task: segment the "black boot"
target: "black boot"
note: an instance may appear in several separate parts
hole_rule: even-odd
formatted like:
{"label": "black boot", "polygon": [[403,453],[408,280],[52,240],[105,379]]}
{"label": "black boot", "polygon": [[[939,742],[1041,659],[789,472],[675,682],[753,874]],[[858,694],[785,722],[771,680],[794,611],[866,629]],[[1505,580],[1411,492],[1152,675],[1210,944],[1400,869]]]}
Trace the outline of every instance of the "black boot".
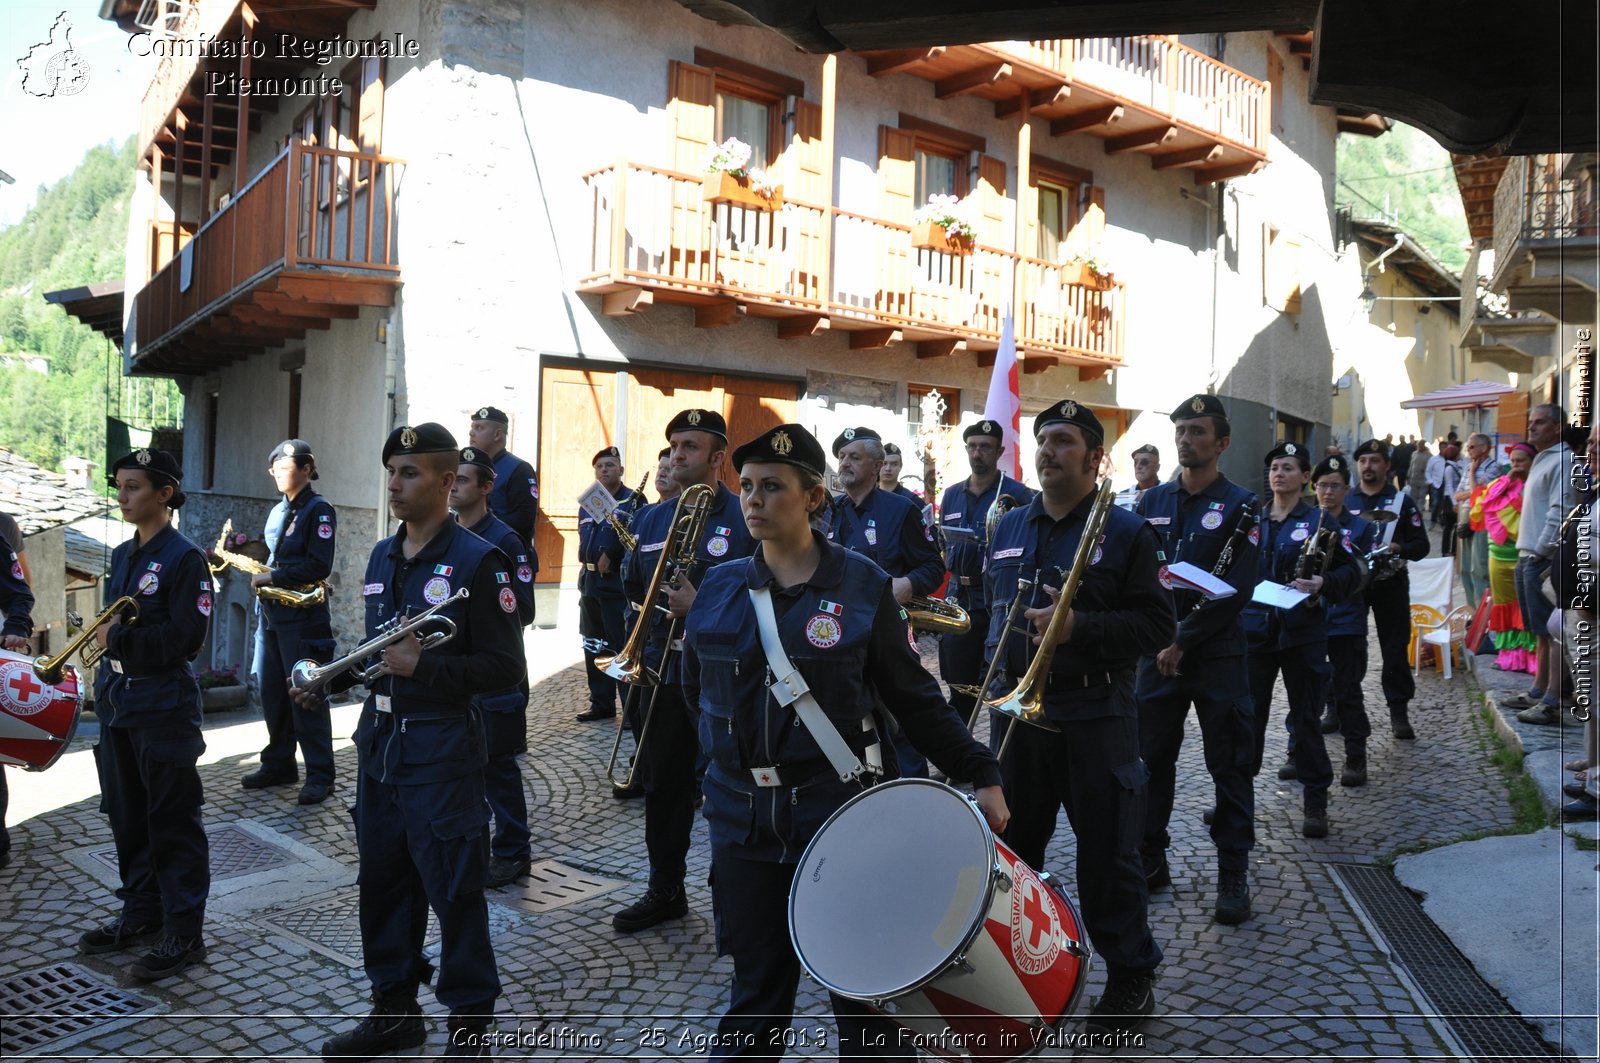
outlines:
{"label": "black boot", "polygon": [[353,1029],[329,1039],[323,1044],[322,1053],[324,1060],[368,1060],[422,1045],[426,1039],[426,1029],[415,995],[392,993],[385,995],[374,994],[373,1011]]}
{"label": "black boot", "polygon": [[1302,835],[1307,838],[1325,838],[1329,832],[1329,826],[1327,812],[1325,804],[1313,804],[1309,802],[1305,805],[1302,827]]}
{"label": "black boot", "polygon": [[1344,767],[1341,774],[1340,782],[1343,787],[1357,787],[1365,785],[1367,781],[1367,761],[1365,751],[1359,752],[1347,752]]}
{"label": "black boot", "polygon": [[1325,710],[1320,722],[1320,728],[1323,734],[1337,733],[1340,729],[1340,722],[1336,711],[1330,707]]}
{"label": "black boot", "polygon": [[1171,887],[1171,876],[1165,850],[1149,850],[1141,848],[1141,857],[1148,893],[1154,895]]}
{"label": "black boot", "polygon": [[1224,925],[1237,925],[1248,919],[1252,913],[1247,871],[1236,871],[1220,870],[1218,877],[1218,893],[1214,914],[1215,921]]}
{"label": "black boot", "polygon": [[462,1014],[453,1014],[449,1017],[446,1049],[443,1055],[448,1058],[485,1058],[493,1055],[491,1042],[488,1036],[492,1015],[492,1004],[477,1008],[466,1009]]}
{"label": "black boot", "polygon": [[1408,711],[1406,706],[1394,706],[1389,706],[1392,734],[1396,739],[1407,740],[1415,740],[1415,734],[1408,718]]}

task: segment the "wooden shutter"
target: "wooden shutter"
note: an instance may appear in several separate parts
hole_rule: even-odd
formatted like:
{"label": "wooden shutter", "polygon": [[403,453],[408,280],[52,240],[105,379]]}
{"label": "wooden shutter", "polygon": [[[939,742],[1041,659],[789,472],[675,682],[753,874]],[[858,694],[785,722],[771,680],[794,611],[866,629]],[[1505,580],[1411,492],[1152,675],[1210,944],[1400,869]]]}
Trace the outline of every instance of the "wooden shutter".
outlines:
{"label": "wooden shutter", "polygon": [[1065,242],[1069,256],[1078,254],[1095,255],[1101,251],[1101,244],[1105,231],[1106,217],[1104,188],[1099,186],[1088,186],[1082,190],[1081,210],[1066,236]]}
{"label": "wooden shutter", "polygon": [[1526,434],[1529,411],[1529,394],[1525,392],[1508,393],[1500,397],[1496,418],[1496,434],[1501,437],[1522,437]]}
{"label": "wooden shutter", "polygon": [[1007,177],[1007,166],[1003,160],[984,155],[978,155],[978,241],[991,247],[1004,248],[1009,245],[1005,220]]}
{"label": "wooden shutter", "polygon": [[880,155],[879,170],[883,201],[883,217],[889,222],[908,226],[912,224],[914,211],[919,205],[913,203],[915,188],[915,138],[913,134],[888,126],[881,126],[880,131]]}
{"label": "wooden shutter", "polygon": [[360,98],[359,102],[357,136],[358,150],[364,153],[375,154],[381,153],[384,88],[384,65],[382,57],[370,57],[362,60]]}
{"label": "wooden shutter", "polygon": [[805,100],[791,98],[794,117],[794,133],[790,147],[788,178],[792,187],[785,192],[787,196],[812,205],[826,207],[824,191],[829,161],[824,154],[822,136],[822,110],[819,104]]}
{"label": "wooden shutter", "polygon": [[672,126],[673,146],[672,168],[685,173],[698,174],[703,173],[715,133],[715,75],[711,69],[673,60],[669,65],[669,98],[668,111]]}

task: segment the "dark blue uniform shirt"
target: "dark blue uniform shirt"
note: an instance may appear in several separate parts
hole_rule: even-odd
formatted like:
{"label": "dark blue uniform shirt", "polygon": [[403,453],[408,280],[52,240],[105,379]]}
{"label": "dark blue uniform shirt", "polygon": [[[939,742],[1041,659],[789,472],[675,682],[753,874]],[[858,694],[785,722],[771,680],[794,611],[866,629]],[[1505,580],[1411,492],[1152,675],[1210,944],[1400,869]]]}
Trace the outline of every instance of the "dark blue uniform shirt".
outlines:
{"label": "dark blue uniform shirt", "polygon": [[[1364,596],[1352,593],[1347,599],[1334,605],[1329,609],[1327,634],[1331,636],[1366,635],[1368,611]],[[1358,558],[1363,558],[1372,550],[1376,537],[1378,526],[1355,515],[1348,509],[1342,509],[1337,519],[1341,529],[1345,548]]]}
{"label": "dark blue uniform shirt", "polygon": [[[1324,642],[1328,633],[1328,608],[1360,592],[1364,570],[1344,546],[1342,534],[1334,545],[1331,566],[1324,574],[1324,588],[1316,599],[1308,599],[1286,610],[1252,602],[1247,604],[1243,616],[1250,649],[1262,652]],[[1257,578],[1285,585],[1293,581],[1305,544],[1317,527],[1319,511],[1330,526],[1333,518],[1301,499],[1282,521],[1271,520],[1269,501],[1259,524],[1262,542],[1258,559]]]}
{"label": "dark blue uniform shirt", "polygon": [[31,613],[36,600],[25,579],[19,557],[9,543],[0,541],[0,565],[0,609],[6,614],[3,628],[0,633],[6,636],[30,637],[32,632]]}
{"label": "dark blue uniform shirt", "polygon": [[[1161,578],[1165,585],[1166,567],[1184,561],[1210,574],[1241,519],[1241,510],[1256,496],[1220,475],[1197,494],[1189,494],[1180,480],[1164,482],[1144,492],[1134,510],[1151,525],[1161,544]],[[1237,591],[1234,595],[1205,602],[1199,592],[1175,588],[1171,594],[1178,623],[1175,644],[1186,653],[1200,649],[1208,657],[1240,656],[1247,651],[1240,617],[1255,585],[1259,536],[1251,517],[1251,532],[1237,541],[1228,571],[1220,575]]]}
{"label": "dark blue uniform shirt", "polygon": [[[1147,521],[1113,505],[1071,605],[1075,614],[1072,635],[1054,654],[1044,695],[1046,714],[1053,719],[1088,719],[1134,710],[1134,700],[1111,697],[1117,676],[1133,671],[1140,656],[1154,653],[1169,645],[1175,628],[1170,596],[1158,581],[1158,541]],[[1035,579],[1032,600],[1041,606],[1049,601],[1040,584],[1061,588],[1070,569],[1097,493],[1092,491],[1059,521],[1045,511],[1041,494],[1026,507],[1010,511],[1001,519],[990,547],[987,585],[992,620],[985,653],[994,652],[1020,577]],[[1004,668],[1014,680],[1024,675],[1034,648],[1026,639],[1006,638]]]}
{"label": "dark blue uniform shirt", "polygon": [[944,581],[944,564],[932,540],[932,531],[922,523],[920,507],[874,485],[860,506],[856,505],[846,493],[834,499],[834,515],[829,535],[830,539],[869,558],[894,577],[910,579],[914,596],[927,596]]}
{"label": "dark blue uniform shirt", "polygon": [[538,485],[536,475],[531,465],[506,449],[493,461],[495,479],[490,498],[490,510],[514,529],[529,547],[533,547],[538,510]]}
{"label": "dark blue uniform shirt", "polygon": [[[310,585],[328,579],[334,563],[337,521],[334,506],[308,485],[290,502],[278,541],[273,547],[271,575],[274,583],[280,585]],[[329,621],[329,608],[327,603],[302,609],[265,600],[260,604],[267,628],[273,629],[314,620]]]}
{"label": "dark blue uniform shirt", "polygon": [[942,526],[969,529],[974,537],[947,535],[945,539],[945,564],[953,579],[947,594],[957,597],[961,606],[970,612],[987,609],[987,599],[983,583],[984,562],[988,552],[987,517],[997,496],[1008,495],[1016,499],[1017,506],[1024,506],[1033,498],[1033,491],[1019,482],[1001,473],[985,491],[976,495],[968,489],[968,480],[964,479],[947,488],[941,498],[939,521]]}
{"label": "dark blue uniform shirt", "polygon": [[[501,573],[495,576],[501,587],[509,586],[516,597],[518,623],[524,628],[535,620],[535,604],[531,568],[529,564],[526,546],[514,529],[487,511],[484,518],[467,530],[498,548],[512,563],[510,572],[500,582]],[[487,711],[517,711],[527,701],[522,682],[503,690],[477,697],[477,704]]]}
{"label": "dark blue uniform shirt", "polygon": [[1381,491],[1373,495],[1365,494],[1358,485],[1353,485],[1345,499],[1345,509],[1358,516],[1368,509],[1391,508],[1397,493],[1400,498],[1397,521],[1392,525],[1394,530],[1391,536],[1383,525],[1374,531],[1374,543],[1390,541],[1399,545],[1398,555],[1408,561],[1421,559],[1429,555],[1431,547],[1422,519],[1409,495],[1388,483]]}
{"label": "dark blue uniform shirt", "polygon": [[137,621],[111,627],[105,660],[96,673],[96,711],[102,722],[112,726],[140,726],[182,723],[201,724],[201,704],[198,686],[190,664],[204,642],[213,606],[212,579],[202,550],[169,524],[144,544],[133,538],[115,547],[105,603],[130,595],[140,606]]}

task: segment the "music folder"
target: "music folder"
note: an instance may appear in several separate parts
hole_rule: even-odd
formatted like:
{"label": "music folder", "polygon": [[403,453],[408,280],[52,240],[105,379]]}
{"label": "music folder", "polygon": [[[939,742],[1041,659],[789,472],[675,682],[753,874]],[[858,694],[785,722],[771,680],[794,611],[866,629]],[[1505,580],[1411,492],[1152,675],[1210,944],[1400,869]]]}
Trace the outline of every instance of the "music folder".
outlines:
{"label": "music folder", "polygon": [[1220,578],[1188,562],[1178,562],[1169,566],[1167,572],[1169,581],[1175,585],[1173,589],[1183,589],[1195,591],[1201,594],[1209,601],[1230,596],[1236,593],[1235,588]]}
{"label": "music folder", "polygon": [[603,485],[597,481],[593,485],[582,493],[578,499],[579,507],[598,523],[605,523],[618,505],[617,501]]}

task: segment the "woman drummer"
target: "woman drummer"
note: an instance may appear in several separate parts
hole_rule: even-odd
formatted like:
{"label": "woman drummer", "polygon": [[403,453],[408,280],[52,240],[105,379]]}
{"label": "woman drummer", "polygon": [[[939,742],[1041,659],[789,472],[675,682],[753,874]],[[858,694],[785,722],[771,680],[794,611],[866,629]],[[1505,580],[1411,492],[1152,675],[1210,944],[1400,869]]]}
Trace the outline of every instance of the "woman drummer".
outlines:
{"label": "woman drummer", "polygon": [[[998,764],[942,699],[936,681],[922,667],[905,613],[892,597],[889,577],[873,563],[812,531],[811,519],[828,504],[823,446],[803,426],[786,423],[734,450],[744,518],[757,546],[753,557],[710,569],[686,620],[684,684],[689,705],[698,706],[701,749],[709,756],[704,807],[712,845],[712,883],[718,952],[735,962],[730,1005],[718,1026],[713,1058],[776,1058],[784,1054],[801,966],[788,934],[787,903],[795,868],[806,846],[831,814],[873,779],[844,782],[796,711],[774,701],[751,591],[769,588],[781,643],[829,720],[857,757],[871,764],[877,742],[871,718],[880,691],[914,744],[951,778],[976,780],[978,805],[995,832],[1009,822]],[[913,1058],[914,1050],[900,1046],[890,1023],[853,1001],[833,995],[841,1058]],[[880,902],[893,905],[891,882]]]}

